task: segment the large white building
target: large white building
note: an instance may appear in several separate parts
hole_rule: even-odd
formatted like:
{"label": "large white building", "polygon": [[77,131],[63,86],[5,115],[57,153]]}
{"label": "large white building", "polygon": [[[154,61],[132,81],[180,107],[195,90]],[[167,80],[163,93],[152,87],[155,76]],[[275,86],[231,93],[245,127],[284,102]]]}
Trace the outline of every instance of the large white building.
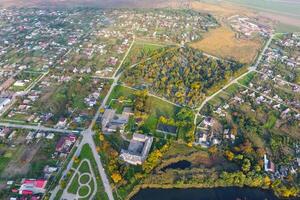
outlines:
{"label": "large white building", "polygon": [[121,153],[120,157],[126,162],[130,164],[137,165],[141,165],[146,159],[150,150],[153,141],[153,137],[148,136],[140,134],[135,133],[132,138],[129,145],[128,150],[122,150]]}

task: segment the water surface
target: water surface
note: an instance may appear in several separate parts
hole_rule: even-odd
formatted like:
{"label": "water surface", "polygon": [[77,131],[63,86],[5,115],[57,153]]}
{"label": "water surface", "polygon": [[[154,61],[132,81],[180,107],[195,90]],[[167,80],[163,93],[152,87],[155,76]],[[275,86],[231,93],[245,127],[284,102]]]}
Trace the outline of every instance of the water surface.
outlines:
{"label": "water surface", "polygon": [[224,188],[202,189],[144,189],[142,190],[131,199],[133,200],[279,200],[272,192],[268,190],[264,190],[252,188],[227,187],[229,188]]}

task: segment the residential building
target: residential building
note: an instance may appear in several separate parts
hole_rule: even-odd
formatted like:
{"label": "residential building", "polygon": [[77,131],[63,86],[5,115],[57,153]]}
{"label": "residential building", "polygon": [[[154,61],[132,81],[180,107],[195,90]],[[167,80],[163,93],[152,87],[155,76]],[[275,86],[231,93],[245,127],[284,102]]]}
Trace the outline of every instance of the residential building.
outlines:
{"label": "residential building", "polygon": [[69,150],[70,152],[72,146],[76,141],[77,137],[74,135],[67,135],[69,136],[64,136],[60,138],[56,145],[56,151],[62,153],[69,153]]}
{"label": "residential building", "polygon": [[41,179],[35,180],[37,179],[25,179],[22,183],[21,187],[19,189],[19,194],[30,195],[36,194],[40,194],[45,193],[46,190],[45,189],[47,182],[46,180]]}
{"label": "residential building", "polygon": [[266,153],[264,156],[264,169],[266,172],[270,172],[274,173],[275,171],[275,165],[272,161],[268,159]]}

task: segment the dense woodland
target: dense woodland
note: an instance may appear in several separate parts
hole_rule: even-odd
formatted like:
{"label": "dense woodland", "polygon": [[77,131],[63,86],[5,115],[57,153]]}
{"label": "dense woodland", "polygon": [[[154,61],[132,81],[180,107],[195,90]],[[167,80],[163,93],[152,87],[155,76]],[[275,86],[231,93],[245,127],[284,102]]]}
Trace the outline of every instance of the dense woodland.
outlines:
{"label": "dense woodland", "polygon": [[231,61],[219,60],[205,56],[199,51],[192,48],[184,47],[167,50],[160,56],[140,64],[136,67],[124,73],[123,81],[129,85],[136,87],[147,87],[152,92],[179,104],[191,106],[192,107],[198,105],[205,96],[207,94],[219,88],[237,72],[244,65]]}

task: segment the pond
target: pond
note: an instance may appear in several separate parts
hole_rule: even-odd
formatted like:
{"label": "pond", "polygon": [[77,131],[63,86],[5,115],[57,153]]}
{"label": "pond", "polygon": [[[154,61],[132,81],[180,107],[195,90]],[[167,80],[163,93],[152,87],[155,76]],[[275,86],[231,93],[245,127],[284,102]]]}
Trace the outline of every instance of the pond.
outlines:
{"label": "pond", "polygon": [[200,189],[144,189],[137,193],[131,200],[279,200],[272,192],[268,190],[264,190],[252,188],[228,187],[224,188]]}
{"label": "pond", "polygon": [[191,163],[190,162],[185,160],[180,160],[182,161],[179,161],[175,163],[169,164],[169,165],[162,168],[161,170],[164,171],[167,169],[185,169],[190,167],[191,165]]}

